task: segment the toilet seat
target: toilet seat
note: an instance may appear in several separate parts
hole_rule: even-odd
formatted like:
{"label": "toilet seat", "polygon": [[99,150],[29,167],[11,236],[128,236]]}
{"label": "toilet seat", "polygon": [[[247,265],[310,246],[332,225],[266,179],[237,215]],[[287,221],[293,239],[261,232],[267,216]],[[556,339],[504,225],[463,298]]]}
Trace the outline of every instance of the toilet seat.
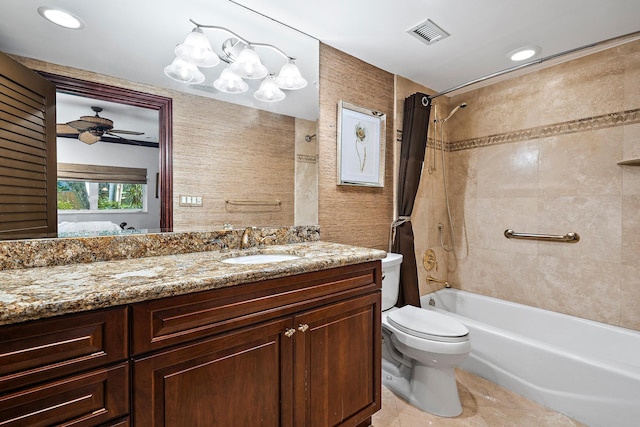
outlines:
{"label": "toilet seat", "polygon": [[468,340],[469,331],[462,323],[448,316],[429,310],[408,305],[392,311],[388,313],[387,320],[390,325],[407,334],[412,336],[434,341],[445,342],[460,342]]}

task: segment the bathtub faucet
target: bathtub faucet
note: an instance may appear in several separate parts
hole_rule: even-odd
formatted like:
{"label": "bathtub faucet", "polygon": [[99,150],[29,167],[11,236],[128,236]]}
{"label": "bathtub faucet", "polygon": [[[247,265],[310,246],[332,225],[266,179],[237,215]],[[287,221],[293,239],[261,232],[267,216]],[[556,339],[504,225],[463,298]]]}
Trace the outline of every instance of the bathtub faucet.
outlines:
{"label": "bathtub faucet", "polygon": [[445,280],[436,279],[436,278],[430,275],[428,275],[426,279],[428,283],[429,282],[444,284],[446,288],[450,288],[450,284]]}

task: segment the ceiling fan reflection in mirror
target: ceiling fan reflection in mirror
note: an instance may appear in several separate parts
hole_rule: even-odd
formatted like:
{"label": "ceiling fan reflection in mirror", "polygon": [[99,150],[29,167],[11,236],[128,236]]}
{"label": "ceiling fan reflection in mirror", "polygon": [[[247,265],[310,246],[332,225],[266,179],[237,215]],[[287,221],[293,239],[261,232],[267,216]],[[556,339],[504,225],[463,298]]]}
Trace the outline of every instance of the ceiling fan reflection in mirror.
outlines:
{"label": "ceiling fan reflection in mirror", "polygon": [[93,144],[99,141],[106,134],[124,140],[128,140],[117,134],[134,135],[143,135],[145,132],[141,132],[113,129],[113,121],[107,118],[98,116],[103,109],[101,107],[93,106],[90,108],[95,112],[95,116],[81,116],[79,120],[75,120],[62,124],[57,124],[57,135],[76,134],[79,140],[87,144]]}

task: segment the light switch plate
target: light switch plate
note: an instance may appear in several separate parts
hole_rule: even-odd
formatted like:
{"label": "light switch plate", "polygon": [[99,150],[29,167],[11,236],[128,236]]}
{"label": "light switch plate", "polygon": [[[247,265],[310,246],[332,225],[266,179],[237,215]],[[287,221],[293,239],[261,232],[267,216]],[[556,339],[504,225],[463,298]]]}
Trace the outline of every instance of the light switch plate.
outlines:
{"label": "light switch plate", "polygon": [[203,205],[203,196],[184,195],[180,195],[179,198],[179,206],[184,207],[202,207]]}

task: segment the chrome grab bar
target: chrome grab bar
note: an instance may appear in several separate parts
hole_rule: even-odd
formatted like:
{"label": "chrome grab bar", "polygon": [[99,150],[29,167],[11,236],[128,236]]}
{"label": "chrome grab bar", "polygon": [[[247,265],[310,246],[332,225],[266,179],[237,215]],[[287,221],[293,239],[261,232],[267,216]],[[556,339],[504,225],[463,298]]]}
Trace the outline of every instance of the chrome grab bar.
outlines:
{"label": "chrome grab bar", "polygon": [[580,239],[579,234],[574,232],[569,232],[564,235],[533,234],[529,233],[517,233],[511,229],[507,229],[504,233],[504,237],[508,238],[532,240],[551,241],[556,242],[577,243]]}

